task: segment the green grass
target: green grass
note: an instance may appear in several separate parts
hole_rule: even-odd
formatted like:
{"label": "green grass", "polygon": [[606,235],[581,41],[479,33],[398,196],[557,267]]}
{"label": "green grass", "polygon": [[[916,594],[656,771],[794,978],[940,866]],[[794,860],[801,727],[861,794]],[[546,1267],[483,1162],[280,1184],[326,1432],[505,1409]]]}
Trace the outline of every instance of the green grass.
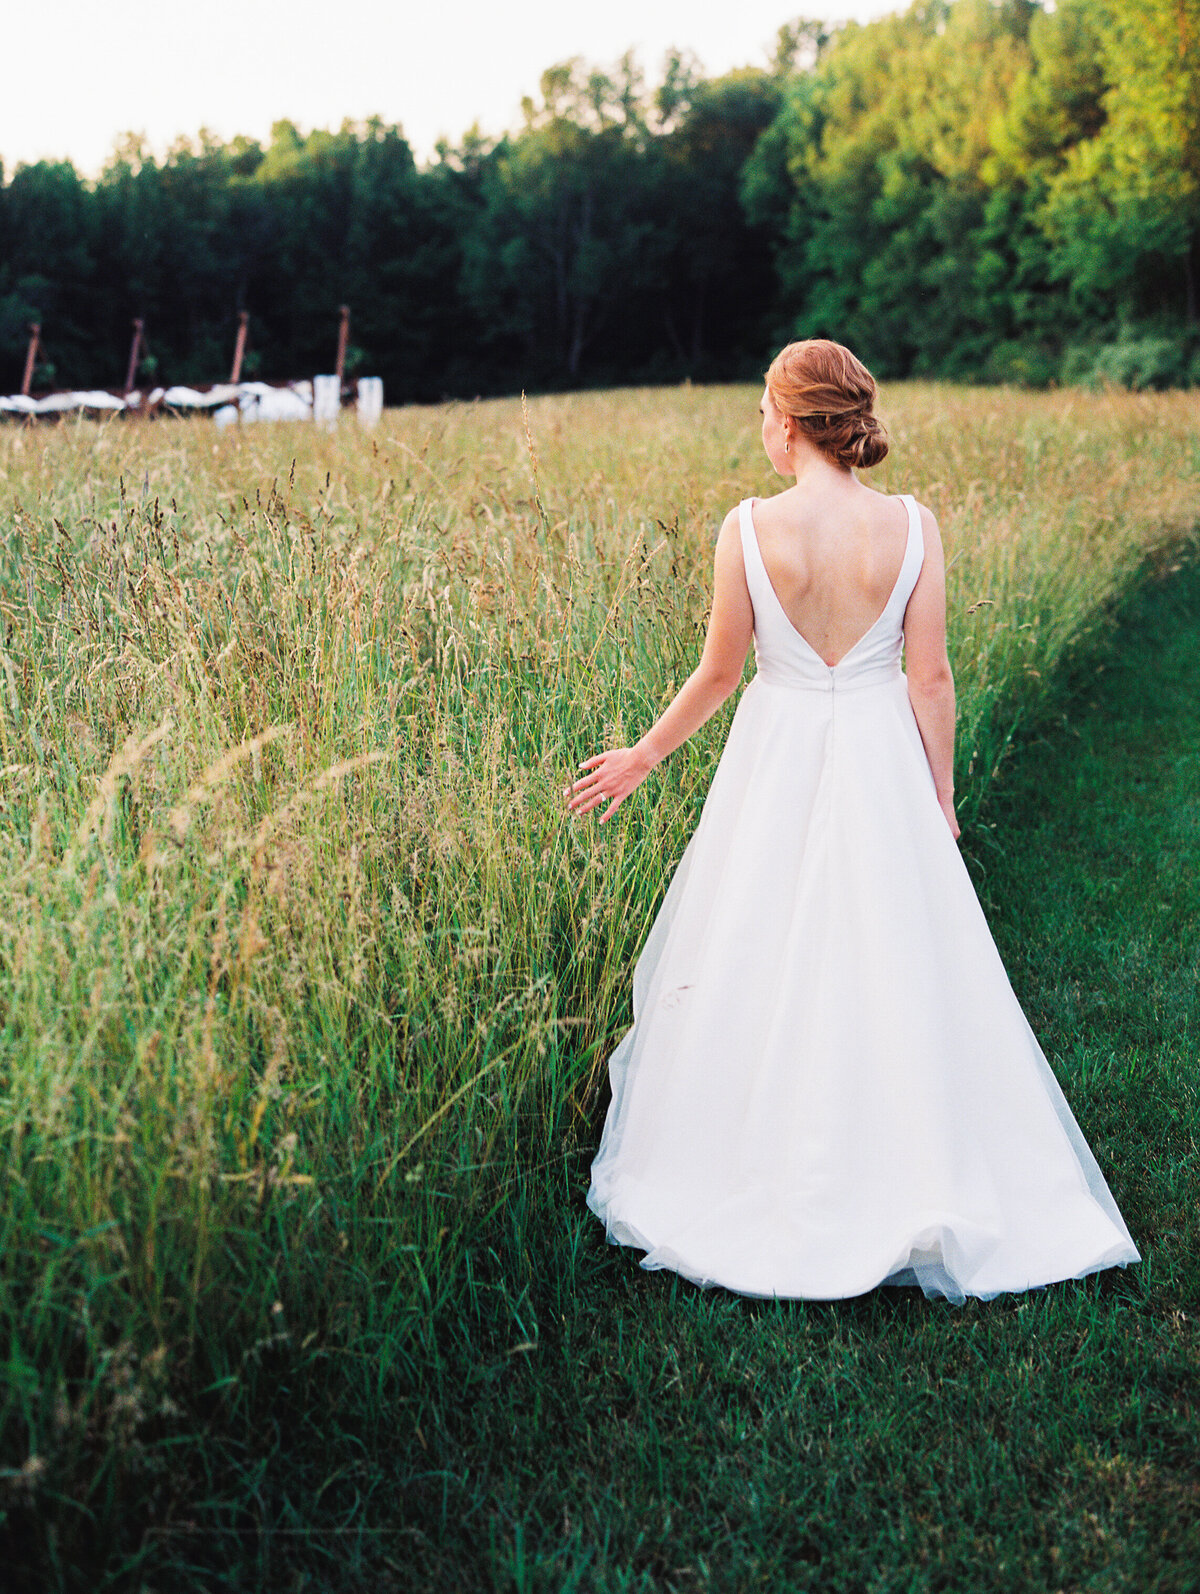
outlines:
{"label": "green grass", "polygon": [[[716,723],[603,835],[565,820],[557,796],[565,768],[611,735],[643,726],[695,659],[715,523],[742,492],[770,490],[757,456],[751,391],[568,396],[530,407],[535,459],[516,404],[393,414],[375,436],[270,427],[215,439],[205,426],[0,430],[0,1093],[6,1200],[0,1212],[0,1500],[11,1556],[33,1587],[421,1587],[520,1586],[657,1587],[700,1557],[734,1589],[754,1545],[792,1545],[801,1569],[834,1540],[891,1565],[866,1523],[911,1473],[907,1535],[937,1561],[936,1524],[1012,1469],[1034,1481],[1040,1454],[1023,1400],[1043,1377],[1061,1407],[1057,1362],[1032,1350],[1045,1301],[959,1314],[889,1299],[780,1313],[649,1279],[604,1245],[580,1199],[599,1124],[604,1058],[627,1019],[629,967],[706,790],[723,731]],[[960,778],[975,813],[1015,731],[1046,711],[1066,659],[1085,660],[1108,608],[1197,525],[1196,399],[965,394],[916,386],[888,394],[895,475],[937,507],[951,552],[951,621],[964,722]],[[1071,1094],[1102,1158],[1154,1214],[1167,1176],[1144,1152],[1192,1131],[1139,1078],[1123,1097],[1090,1052]],[[1154,1390],[1167,1284],[1151,1268],[1082,1287],[1073,1368],[1087,1363],[1095,1313],[1121,1301],[1131,1336],[1077,1398],[1098,1414],[1113,1387]],[[992,1420],[975,1361],[1000,1366],[1012,1350],[1012,1411],[983,1449],[951,1445],[937,1402]],[[1107,1091],[1145,1136],[1130,1171],[1104,1136]],[[992,891],[1019,827],[974,831]],[[1024,994],[1052,1048],[1079,1028],[1040,1011],[1035,959]],[[1063,847],[1054,839],[1033,871],[1040,884]],[[1079,977],[1062,1000],[1093,1002]]]}
{"label": "green grass", "polygon": [[538,1272],[526,1326],[537,1352],[497,1347],[462,1366],[462,1391],[430,1394],[413,1406],[430,1454],[406,1494],[405,1515],[428,1586],[533,1589],[1094,1590],[1183,1591],[1200,1587],[1200,1453],[1194,1427],[1200,1388],[1200,1166],[1197,1162],[1200,908],[1200,576],[1195,571],[1137,605],[1104,672],[1088,683],[1047,742],[1025,748],[989,812],[996,839],[983,880],[1002,951],[1146,1257],[1140,1268],[958,1310],[891,1289],[851,1303],[764,1305],[637,1271],[626,1253],[606,1253],[597,1224],[575,1241],[584,1182],[539,1227]]}
{"label": "green grass", "polygon": [[1200,1181],[1197,1043],[1200,1038],[1200,569],[1141,599],[1049,735],[1023,748],[989,806],[981,876],[993,924],[1014,980],[1146,1258],[1140,1267],[958,1309],[890,1289],[847,1303],[760,1303],[642,1272],[580,1211],[586,1176],[581,1163],[558,1205],[526,1232],[537,1261],[518,1332],[537,1340],[536,1352],[498,1343],[460,1360],[410,1407],[426,1444],[401,1498],[416,1586],[501,1589],[918,1591],[1047,1590],[1180,1594],[1200,1588]]}
{"label": "green grass", "polygon": [[811,1590],[826,1594],[1016,1591],[1188,1594],[1200,1567],[1200,1456],[1195,1427],[1200,1390],[1200,1099],[1197,1094],[1200,766],[1200,569],[1143,596],[1047,734],[1023,745],[989,804],[976,867],[1008,967],[1146,1259],[1139,1267],[959,1309],[895,1289],[840,1303],[764,1303],[642,1272],[583,1209],[587,1149],[563,1161],[561,1178],[533,1179],[472,1249],[476,1277],[468,1308],[381,1424],[354,1423],[287,1343],[266,1348],[254,1406],[212,1406],[212,1428],[175,1451],[145,1444],[144,1465],[195,1470],[186,1509],[164,1522],[149,1559],[173,1562],[175,1587],[566,1591]]}

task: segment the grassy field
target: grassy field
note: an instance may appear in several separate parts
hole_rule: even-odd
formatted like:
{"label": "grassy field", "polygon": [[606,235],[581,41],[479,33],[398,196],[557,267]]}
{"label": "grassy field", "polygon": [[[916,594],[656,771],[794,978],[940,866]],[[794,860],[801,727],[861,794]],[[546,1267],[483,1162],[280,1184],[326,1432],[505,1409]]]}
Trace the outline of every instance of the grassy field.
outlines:
{"label": "grassy field", "polygon": [[421,1536],[401,1542],[417,1587],[813,1594],[1194,1594],[1200,1586],[1200,1317],[1200,1087],[1198,1083],[1200,907],[1200,568],[1135,605],[1099,678],[1083,678],[1045,736],[1022,746],[986,810],[1002,839],[979,876],[1005,960],[1145,1256],[1140,1267],[957,1309],[896,1289],[838,1303],[750,1301],[638,1270],[631,1253],[605,1257],[579,1233],[584,1171],[542,1220],[537,1354],[480,1355],[459,1389],[430,1390],[413,1408],[429,1446],[402,1488],[403,1520]]}
{"label": "grassy field", "polygon": [[[191,1577],[195,1586],[329,1586],[421,1576],[446,1586],[656,1588],[674,1575],[663,1560],[639,1562],[621,1517],[622,1433],[640,1435],[665,1478],[668,1450],[638,1424],[640,1394],[668,1376],[687,1292],[633,1277],[581,1207],[608,1051],[626,1023],[630,964],[702,803],[728,716],[673,758],[606,833],[565,820],[557,794],[577,760],[616,736],[637,735],[689,671],[700,647],[715,527],[739,496],[773,490],[757,439],[756,390],[623,393],[395,412],[374,435],[271,426],[217,436],[203,423],[0,430],[0,1097],[8,1198],[1,1213],[3,1506],[14,1559],[40,1587]],[[1151,569],[1170,567],[1200,520],[1200,402],[1190,396],[1023,395],[910,386],[884,394],[896,452],[875,478],[934,507],[951,555],[951,642],[961,701],[960,788],[968,849],[987,863],[999,846],[981,803],[1017,728],[1046,713],[1065,670],[1089,657],[1113,605]],[[549,1521],[535,1504],[501,1509],[494,1445],[471,1451],[470,1414],[505,1410],[499,1392],[521,1390],[529,1445],[562,1421],[563,1382],[544,1371],[554,1337],[582,1368],[633,1299],[650,1303],[638,1354],[652,1382],[613,1396],[613,1433],[572,1463],[613,1489],[614,1555],[600,1554],[605,1512],[580,1519],[565,1496],[555,1533],[577,1546],[575,1582],[537,1573]],[[690,1296],[687,1355],[729,1356],[722,1325],[737,1321],[814,1386],[837,1364],[831,1341],[873,1311],[937,1355],[947,1319],[914,1303],[827,1308],[802,1320],[825,1325],[802,1355],[795,1308],[764,1327],[761,1306]],[[978,1318],[1001,1348],[1015,1305]],[[679,1374],[715,1425],[726,1408]]]}

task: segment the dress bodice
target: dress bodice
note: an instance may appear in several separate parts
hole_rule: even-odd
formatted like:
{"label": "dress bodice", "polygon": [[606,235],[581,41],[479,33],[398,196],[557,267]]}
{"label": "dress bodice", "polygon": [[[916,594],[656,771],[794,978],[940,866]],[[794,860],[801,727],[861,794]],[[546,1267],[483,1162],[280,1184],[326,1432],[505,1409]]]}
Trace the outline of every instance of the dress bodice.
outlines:
{"label": "dress bodice", "polygon": [[752,518],[752,499],[743,500],[738,509],[746,579],[753,607],[755,656],[759,676],[768,683],[828,692],[858,689],[891,681],[900,676],[904,614],[922,568],[924,550],[919,511],[912,495],[903,494],[908,513],[908,537],[900,570],[888,601],[878,618],[833,667],[827,664],[792,624],[776,595],[762,559]]}

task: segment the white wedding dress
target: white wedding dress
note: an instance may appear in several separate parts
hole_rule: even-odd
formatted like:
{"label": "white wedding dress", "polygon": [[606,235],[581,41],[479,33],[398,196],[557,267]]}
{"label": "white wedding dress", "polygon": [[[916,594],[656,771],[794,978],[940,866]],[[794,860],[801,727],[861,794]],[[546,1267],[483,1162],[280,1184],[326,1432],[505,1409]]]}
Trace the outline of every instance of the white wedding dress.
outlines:
{"label": "white wedding dress", "polygon": [[940,806],[901,668],[903,618],[924,554],[919,510],[910,496],[907,548],[891,598],[873,625],[834,667],[827,666],[785,616],[762,562],[748,500],[740,506],[742,547],[753,612],[757,674],[743,693],[704,809],[635,969],[633,1026],[609,1059],[612,1098],[586,1201],[614,1242],[645,1250],[641,1265],[753,1296],[843,1298],[886,1284],[912,1284],[955,1301],[1017,1291],[1140,1260],[1117,1206],[1016,1000]]}

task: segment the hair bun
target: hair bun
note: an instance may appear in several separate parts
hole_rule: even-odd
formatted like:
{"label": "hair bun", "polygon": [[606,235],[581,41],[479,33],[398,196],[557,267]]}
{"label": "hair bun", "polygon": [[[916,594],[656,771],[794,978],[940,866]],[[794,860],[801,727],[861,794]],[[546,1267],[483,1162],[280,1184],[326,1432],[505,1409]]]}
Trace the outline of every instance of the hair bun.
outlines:
{"label": "hair bun", "polygon": [[888,452],[889,442],[885,429],[873,414],[865,413],[854,418],[853,427],[839,456],[839,462],[858,468],[870,468],[881,462]]}

